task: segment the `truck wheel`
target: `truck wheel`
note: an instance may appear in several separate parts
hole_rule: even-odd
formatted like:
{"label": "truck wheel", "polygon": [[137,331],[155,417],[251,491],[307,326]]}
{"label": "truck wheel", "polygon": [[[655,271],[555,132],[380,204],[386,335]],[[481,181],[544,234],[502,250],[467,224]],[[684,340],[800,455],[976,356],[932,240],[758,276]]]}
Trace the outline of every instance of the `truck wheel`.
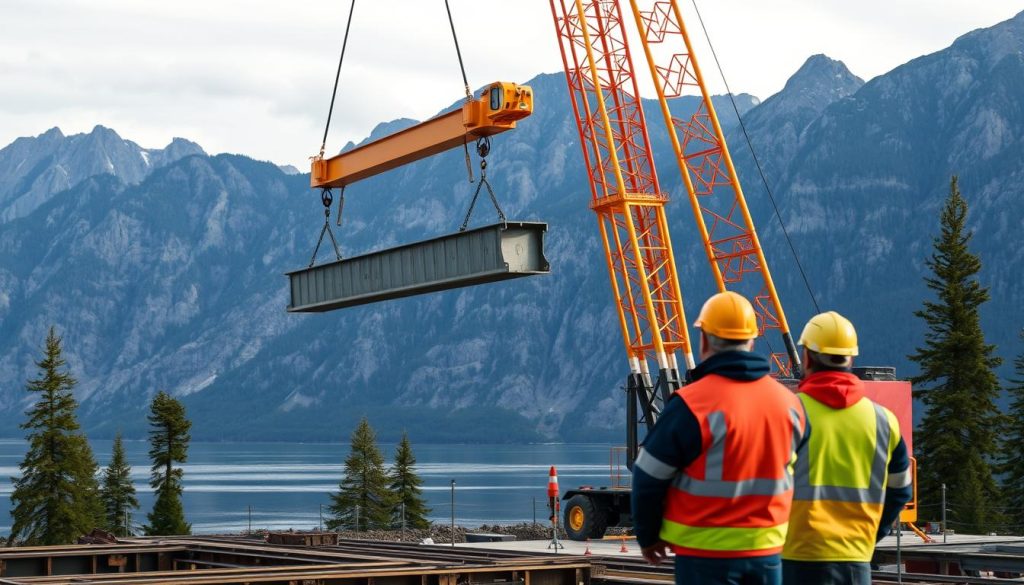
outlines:
{"label": "truck wheel", "polygon": [[607,513],[601,503],[585,495],[577,494],[567,500],[564,515],[564,527],[570,539],[582,542],[588,538],[598,539],[603,537],[607,528]]}

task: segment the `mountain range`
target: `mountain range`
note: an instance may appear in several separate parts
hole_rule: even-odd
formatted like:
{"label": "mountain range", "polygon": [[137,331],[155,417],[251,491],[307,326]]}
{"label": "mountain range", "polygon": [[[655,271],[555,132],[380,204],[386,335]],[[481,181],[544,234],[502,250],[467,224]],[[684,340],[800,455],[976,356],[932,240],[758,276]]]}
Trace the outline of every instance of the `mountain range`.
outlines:
{"label": "mountain range", "polygon": [[[547,252],[553,274],[312,315],[287,314],[286,271],[307,266],[323,221],[322,205],[303,172],[238,155],[210,155],[182,138],[159,150],[144,149],[106,128],[68,137],[55,128],[35,137],[21,138],[0,151],[0,426],[12,437],[31,396],[23,389],[51,324],[63,335],[69,368],[77,378],[81,420],[92,436],[144,436],[146,404],[158,389],[183,398],[197,439],[343,440],[363,414],[387,441],[407,429],[414,441],[619,441],[624,416],[622,387],[627,369],[563,74],[542,74],[531,80],[536,102],[535,114],[495,140],[487,174],[509,218],[548,221]],[[813,56],[772,97],[734,96],[745,126],[740,128],[728,96],[714,97],[793,330],[815,312],[747,144],[748,135],[819,306],[846,313],[860,328],[863,363],[896,365],[901,374],[914,373],[905,356],[920,342],[925,328],[912,314],[928,294],[922,281],[950,177],[956,173],[971,209],[972,246],[985,263],[981,278],[994,297],[982,310],[986,334],[1005,358],[1021,352],[1024,255],[1016,241],[1024,222],[1024,12],[1001,24],[964,35],[948,48],[912,61],[866,82],[826,55]],[[457,230],[472,194],[461,152],[448,152],[348,187],[339,243],[347,256]],[[713,286],[656,104],[645,105],[663,188],[672,195],[669,216],[687,311],[693,316]],[[484,202],[474,211],[474,226],[494,222],[496,213]],[[695,98],[678,98],[671,109],[680,118],[697,107]],[[381,124],[367,141],[414,122],[397,120]]]}

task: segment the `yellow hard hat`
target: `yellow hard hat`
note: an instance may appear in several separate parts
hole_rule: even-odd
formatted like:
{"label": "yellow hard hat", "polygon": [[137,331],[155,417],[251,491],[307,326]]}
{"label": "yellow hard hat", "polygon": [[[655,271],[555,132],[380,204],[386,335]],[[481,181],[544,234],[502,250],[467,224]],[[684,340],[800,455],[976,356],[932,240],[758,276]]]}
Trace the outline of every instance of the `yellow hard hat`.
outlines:
{"label": "yellow hard hat", "polygon": [[843,356],[858,356],[858,343],[856,330],[850,321],[835,311],[829,311],[815,316],[806,324],[798,343],[812,351],[823,354]]}
{"label": "yellow hard hat", "polygon": [[726,291],[712,296],[704,304],[694,326],[701,328],[704,332],[724,339],[737,340],[749,340],[758,336],[757,318],[751,303],[744,297],[734,292]]}

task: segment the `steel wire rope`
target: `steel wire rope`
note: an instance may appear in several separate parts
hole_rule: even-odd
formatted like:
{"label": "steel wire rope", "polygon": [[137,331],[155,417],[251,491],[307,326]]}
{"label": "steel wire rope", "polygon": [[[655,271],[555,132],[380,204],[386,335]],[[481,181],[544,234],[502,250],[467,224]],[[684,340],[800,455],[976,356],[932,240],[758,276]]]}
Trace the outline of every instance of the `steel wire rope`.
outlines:
{"label": "steel wire rope", "polygon": [[[326,147],[326,142],[333,113],[341,71],[354,12],[355,0],[352,0],[344,34],[342,48],[340,54],[330,101],[329,109],[321,146],[319,151],[318,158],[323,159]],[[341,255],[335,238],[330,228],[330,206],[333,200],[330,188],[322,189],[321,198],[325,208],[325,222],[321,232],[310,262],[310,268],[314,265],[325,234],[329,235],[334,249],[337,260],[341,261]],[[337,221],[337,225],[341,227],[342,215],[344,203],[344,186],[342,186],[340,195]]]}
{"label": "steel wire rope", "polygon": [[[472,100],[472,93],[468,81],[454,23],[448,0],[445,0],[445,5],[455,47],[461,73],[464,84],[464,89],[466,97],[467,103]],[[468,145],[464,140],[464,155],[469,183],[473,183],[474,179],[470,155],[468,149]]]}
{"label": "steel wire rope", "polygon": [[347,45],[355,4],[355,0],[352,0],[350,7],[350,12],[348,17],[340,55],[333,89],[321,147],[318,155],[322,158],[325,152],[326,142],[333,112],[342,65]]}
{"label": "steel wire rope", "polygon": [[713,56],[740,126],[763,184],[771,202],[774,212],[793,255],[803,281],[817,313],[821,312],[815,296],[799,257],[782,217],[771,189],[739,111],[735,98],[730,88],[712,41],[695,0],[691,0]]}
{"label": "steel wire rope", "polygon": [[[490,138],[485,136],[477,140],[477,151],[481,158],[481,180],[472,199],[463,223],[458,231],[462,232],[466,230],[469,221],[480,192],[481,187],[486,186],[488,193],[502,223],[507,224],[506,218],[489,183],[486,178],[486,157],[490,150]],[[472,100],[472,93],[469,85],[450,7],[449,0],[445,0],[445,6],[451,30],[461,74],[463,80],[467,103]],[[464,140],[465,160],[470,183],[474,182],[471,162],[467,144]]]}
{"label": "steel wire rope", "polygon": [[472,95],[465,70],[464,63],[462,57],[454,23],[448,0],[445,0],[445,5],[450,26],[456,51],[467,100],[470,100]]}

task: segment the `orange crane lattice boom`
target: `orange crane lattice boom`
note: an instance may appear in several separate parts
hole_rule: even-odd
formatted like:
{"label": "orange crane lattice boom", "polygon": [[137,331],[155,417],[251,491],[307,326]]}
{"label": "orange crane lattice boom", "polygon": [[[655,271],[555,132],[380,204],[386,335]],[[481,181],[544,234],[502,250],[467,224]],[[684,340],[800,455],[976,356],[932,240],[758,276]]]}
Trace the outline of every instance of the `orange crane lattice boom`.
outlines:
{"label": "orange crane lattice boom", "polygon": [[630,461],[637,451],[636,422],[652,426],[664,402],[681,383],[677,352],[682,352],[685,369],[693,369],[694,363],[665,209],[668,198],[660,188],[619,5],[615,0],[550,0],[591,191],[591,207],[596,213],[630,371],[627,383],[630,434],[627,439]]}
{"label": "orange crane lattice boom", "polygon": [[[756,285],[750,291],[758,318],[759,332],[763,339],[767,330],[778,330],[781,335],[785,352],[771,351],[772,361],[780,375],[787,377],[799,375],[800,361],[735,169],[720,123],[692,47],[677,0],[629,0],[674,152],[689,198],[700,235],[718,290],[737,290],[745,280],[753,279]],[[686,120],[671,116],[667,100],[680,96],[688,89],[699,92],[700,102],[694,114]]]}

